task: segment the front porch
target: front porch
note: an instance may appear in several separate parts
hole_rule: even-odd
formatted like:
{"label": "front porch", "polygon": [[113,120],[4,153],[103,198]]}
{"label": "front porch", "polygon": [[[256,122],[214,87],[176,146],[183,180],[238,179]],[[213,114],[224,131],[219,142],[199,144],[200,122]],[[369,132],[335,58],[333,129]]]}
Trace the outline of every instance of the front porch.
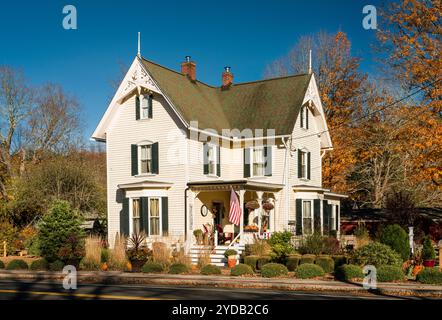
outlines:
{"label": "front porch", "polygon": [[[281,200],[282,185],[244,179],[231,181],[205,181],[188,183],[188,204],[187,221],[188,241],[190,240],[192,245],[206,245],[215,248],[226,248],[243,246],[252,242],[257,238],[269,238],[271,233],[279,229],[280,220],[283,210]],[[229,221],[230,195],[232,189],[236,192],[242,212],[239,225],[234,225]],[[194,235],[194,230],[201,230],[206,243],[199,242]]]}

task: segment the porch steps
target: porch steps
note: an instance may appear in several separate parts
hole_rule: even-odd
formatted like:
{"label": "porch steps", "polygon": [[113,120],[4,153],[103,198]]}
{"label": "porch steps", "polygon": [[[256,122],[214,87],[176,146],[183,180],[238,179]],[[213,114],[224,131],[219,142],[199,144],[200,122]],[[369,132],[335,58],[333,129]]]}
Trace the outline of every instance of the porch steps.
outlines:
{"label": "porch steps", "polygon": [[233,249],[238,252],[238,256],[242,254],[245,249],[245,245],[237,245],[229,247],[227,246],[221,246],[219,245],[214,248],[210,246],[197,245],[193,245],[190,250],[189,255],[190,255],[192,264],[198,264],[198,259],[201,254],[206,253],[210,253],[211,264],[218,266],[223,267],[227,265],[227,260],[224,256],[225,251],[229,249]]}

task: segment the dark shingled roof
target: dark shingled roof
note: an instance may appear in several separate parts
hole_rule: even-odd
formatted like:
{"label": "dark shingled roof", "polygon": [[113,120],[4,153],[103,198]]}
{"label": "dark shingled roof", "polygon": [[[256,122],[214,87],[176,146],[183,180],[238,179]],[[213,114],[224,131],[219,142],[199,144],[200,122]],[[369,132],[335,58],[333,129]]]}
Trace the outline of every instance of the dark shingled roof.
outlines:
{"label": "dark shingled roof", "polygon": [[311,74],[304,74],[270,79],[246,83],[232,84],[229,88],[213,87],[198,81],[191,81],[186,75],[169,69],[147,60],[142,59],[143,64],[162,90],[171,100],[180,113],[188,122],[197,120],[199,129],[214,129],[221,134],[223,129],[275,129],[275,135],[282,135],[291,134],[311,77]]}

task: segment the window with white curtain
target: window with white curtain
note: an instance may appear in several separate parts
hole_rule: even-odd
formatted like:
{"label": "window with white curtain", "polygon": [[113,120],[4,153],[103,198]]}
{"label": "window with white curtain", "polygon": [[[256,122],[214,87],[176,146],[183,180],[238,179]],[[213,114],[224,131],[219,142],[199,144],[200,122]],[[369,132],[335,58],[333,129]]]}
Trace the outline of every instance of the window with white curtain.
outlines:
{"label": "window with white curtain", "polygon": [[133,233],[137,233],[140,232],[141,228],[140,221],[140,199],[133,199],[132,202],[132,217]]}
{"label": "window with white curtain", "polygon": [[160,220],[160,205],[159,198],[149,198],[149,234],[150,236],[155,235],[161,235]]}
{"label": "window with white curtain", "polygon": [[208,163],[209,171],[208,173],[212,175],[216,175],[217,157],[216,151],[217,149],[215,145],[209,144],[208,145]]}
{"label": "window with white curtain", "polygon": [[152,173],[152,146],[150,145],[142,145],[138,147],[140,148],[140,150],[139,155],[140,153],[140,168],[139,172],[142,174]]}
{"label": "window with white curtain", "polygon": [[257,147],[252,149],[253,163],[253,176],[264,176],[265,174],[265,162],[264,151],[264,147]]}
{"label": "window with white curtain", "polygon": [[309,201],[303,201],[303,234],[308,235],[312,234],[313,227],[312,210],[312,201],[308,200]]}

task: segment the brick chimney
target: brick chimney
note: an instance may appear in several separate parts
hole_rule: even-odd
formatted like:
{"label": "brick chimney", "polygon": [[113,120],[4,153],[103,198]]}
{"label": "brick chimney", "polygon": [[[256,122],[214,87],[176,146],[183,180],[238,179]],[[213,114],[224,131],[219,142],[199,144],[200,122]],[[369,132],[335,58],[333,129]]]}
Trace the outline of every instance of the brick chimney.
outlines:
{"label": "brick chimney", "polygon": [[191,61],[191,57],[190,56],[186,56],[185,59],[185,61],[181,63],[181,73],[187,75],[190,80],[194,81],[196,80],[196,65],[195,63]]}
{"label": "brick chimney", "polygon": [[230,71],[230,67],[226,66],[224,69],[224,71],[222,74],[222,85],[223,87],[227,87],[231,85],[233,82],[233,75]]}

